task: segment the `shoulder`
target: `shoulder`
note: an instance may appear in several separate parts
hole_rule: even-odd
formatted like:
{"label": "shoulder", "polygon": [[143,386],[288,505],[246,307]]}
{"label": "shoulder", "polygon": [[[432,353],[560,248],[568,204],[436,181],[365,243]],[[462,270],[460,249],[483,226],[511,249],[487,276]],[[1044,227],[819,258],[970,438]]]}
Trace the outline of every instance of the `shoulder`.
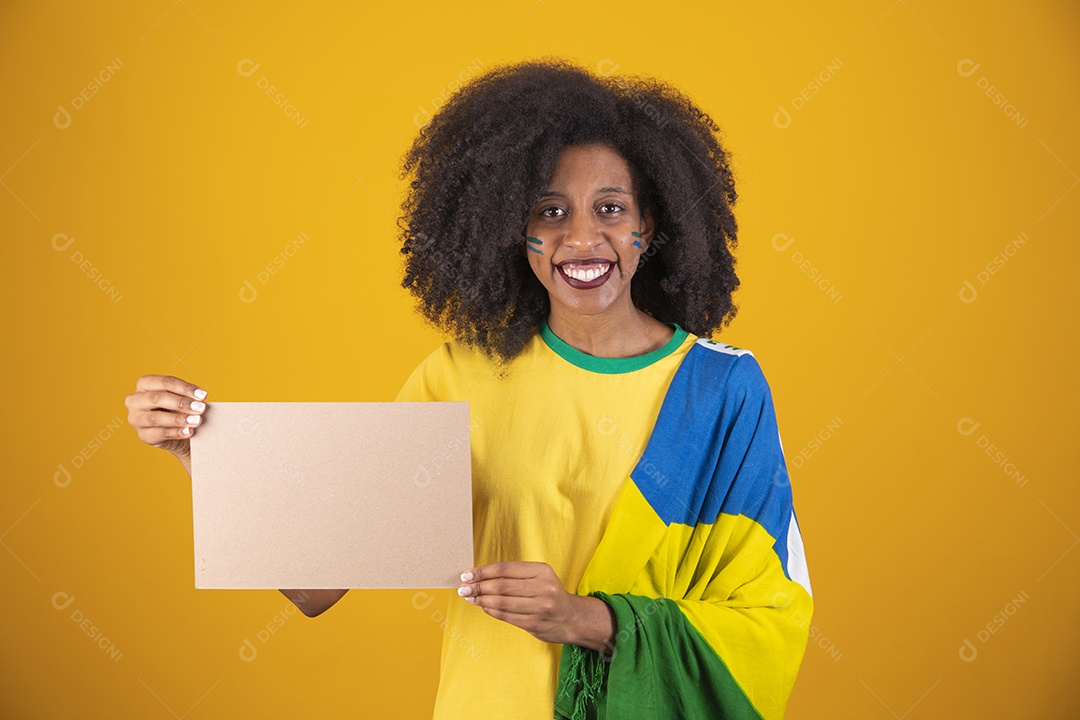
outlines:
{"label": "shoulder", "polygon": [[725,396],[744,397],[769,393],[769,386],[756,356],[749,349],[705,338],[698,338],[688,352],[683,363],[688,374],[692,376],[697,386],[704,391],[720,392]]}
{"label": "shoulder", "polygon": [[746,355],[754,356],[751,350],[728,344],[724,344],[719,341],[701,337],[699,337],[695,344],[711,351],[736,357]]}
{"label": "shoulder", "polygon": [[487,359],[481,351],[456,340],[451,340],[442,343],[428,354],[416,367],[416,371],[426,372],[460,370],[487,363]]}
{"label": "shoulder", "polygon": [[455,340],[450,340],[443,343],[430,352],[414,369],[398,394],[396,400],[413,401],[449,400],[458,399],[453,395],[461,388],[474,387],[476,380],[492,376],[492,361],[480,350]]}
{"label": "shoulder", "polygon": [[398,393],[395,401],[427,401],[436,399],[441,393],[446,371],[452,365],[450,347],[451,343],[445,341],[421,360],[413,370]]}

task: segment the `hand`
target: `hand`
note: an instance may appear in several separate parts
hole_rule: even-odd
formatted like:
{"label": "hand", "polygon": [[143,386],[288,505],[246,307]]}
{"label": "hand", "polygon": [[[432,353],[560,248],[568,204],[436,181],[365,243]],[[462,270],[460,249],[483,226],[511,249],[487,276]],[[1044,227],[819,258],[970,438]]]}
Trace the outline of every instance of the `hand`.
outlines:
{"label": "hand", "polygon": [[567,592],[552,567],[544,562],[501,562],[473,568],[462,574],[463,584],[458,591],[466,600],[483,609],[488,615],[516,626],[545,642],[577,644],[595,649],[609,648],[614,640],[614,617],[606,603],[594,597],[583,597]]}
{"label": "hand", "polygon": [[151,446],[166,450],[178,457],[187,469],[190,457],[190,438],[200,425],[207,406],[204,401],[207,393],[193,384],[172,376],[144,375],[138,379],[135,392],[125,397],[125,404],[129,410],[128,421],[136,430],[140,439]]}

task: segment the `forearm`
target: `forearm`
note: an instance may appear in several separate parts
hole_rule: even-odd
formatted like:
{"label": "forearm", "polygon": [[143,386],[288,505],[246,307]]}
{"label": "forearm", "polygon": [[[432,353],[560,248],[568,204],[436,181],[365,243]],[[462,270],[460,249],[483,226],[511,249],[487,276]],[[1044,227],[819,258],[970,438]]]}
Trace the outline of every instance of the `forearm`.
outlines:
{"label": "forearm", "polygon": [[190,453],[182,453],[174,452],[173,454],[184,468],[190,480],[192,474],[191,467]]}
{"label": "forearm", "polygon": [[616,624],[614,614],[609,606],[601,599],[590,596],[576,596],[579,608],[574,625],[572,644],[598,651],[609,655],[613,653],[616,633]]}
{"label": "forearm", "polygon": [[321,589],[317,590],[307,589],[280,589],[279,591],[287,597],[308,617],[314,617],[322,613],[334,604],[347,593],[347,589]]}
{"label": "forearm", "polygon": [[[322,613],[338,601],[348,591],[344,589],[303,590],[281,589],[280,592],[290,599],[307,617],[314,617]],[[191,478],[191,463],[189,454],[175,454],[189,476]]]}

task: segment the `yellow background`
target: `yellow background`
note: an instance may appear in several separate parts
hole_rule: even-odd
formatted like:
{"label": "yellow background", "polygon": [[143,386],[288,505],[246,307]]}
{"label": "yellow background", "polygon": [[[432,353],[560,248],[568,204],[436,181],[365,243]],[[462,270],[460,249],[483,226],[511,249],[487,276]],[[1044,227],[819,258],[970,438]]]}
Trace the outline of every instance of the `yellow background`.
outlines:
{"label": "yellow background", "polygon": [[[304,618],[276,591],[195,591],[189,481],[177,461],[138,442],[122,402],[142,373],[176,374],[210,389],[209,401],[388,400],[441,336],[417,318],[400,282],[395,222],[402,191],[397,162],[422,121],[457,83],[495,65],[550,53],[596,67],[657,75],[681,87],[718,121],[738,162],[741,312],[720,338],[755,352],[773,388],[815,595],[811,642],[788,710],[790,718],[1076,717],[1080,712],[1079,521],[1075,436],[1080,143],[1077,139],[1080,10],[1069,2],[937,4],[922,0],[821,5],[526,2],[339,4],[258,3],[241,10],[199,0],[120,4],[5,3],[0,11],[0,183],[5,400],[0,450],[2,459],[0,709],[2,717],[424,717],[435,698],[442,598],[423,609],[412,591],[354,592],[319,619]],[[115,649],[111,657],[77,621],[87,617]],[[291,119],[260,85],[273,86],[302,119]],[[279,267],[273,263],[302,232],[306,239]],[[252,303],[240,299],[247,282],[258,292]]]}

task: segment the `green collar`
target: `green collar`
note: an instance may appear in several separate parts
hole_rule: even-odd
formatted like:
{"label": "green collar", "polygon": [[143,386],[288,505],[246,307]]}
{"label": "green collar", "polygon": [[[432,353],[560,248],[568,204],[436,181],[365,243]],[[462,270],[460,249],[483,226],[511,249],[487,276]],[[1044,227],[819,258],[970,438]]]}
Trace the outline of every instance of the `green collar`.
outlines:
{"label": "green collar", "polygon": [[644,354],[630,357],[610,358],[594,356],[573,347],[555,335],[544,317],[540,327],[540,335],[549,348],[571,364],[591,372],[607,374],[618,374],[639,370],[665,357],[673,352],[681,345],[688,335],[687,331],[683,329],[676,323],[665,323],[675,331],[671,339],[662,347]]}

